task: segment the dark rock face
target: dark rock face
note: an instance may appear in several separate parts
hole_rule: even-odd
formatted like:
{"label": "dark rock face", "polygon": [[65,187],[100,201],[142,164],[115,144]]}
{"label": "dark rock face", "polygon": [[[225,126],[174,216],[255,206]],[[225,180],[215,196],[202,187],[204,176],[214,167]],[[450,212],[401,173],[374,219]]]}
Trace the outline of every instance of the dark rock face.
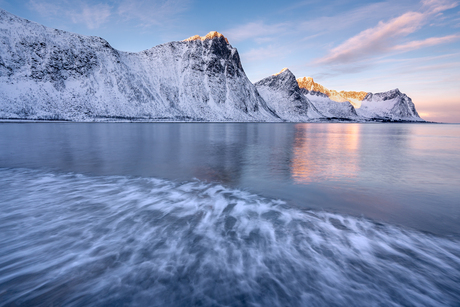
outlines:
{"label": "dark rock face", "polygon": [[405,94],[403,94],[398,90],[400,89],[395,89],[386,92],[376,93],[368,93],[364,99],[362,100],[365,101],[371,101],[374,97],[384,101],[387,100],[393,99],[397,97],[403,96]]}
{"label": "dark rock face", "polygon": [[270,110],[244,72],[237,50],[228,43],[223,36],[204,40],[173,42],[157,46],[138,53],[122,52],[114,49],[103,38],[89,37],[58,30],[51,29],[15,16],[0,9],[0,118],[54,119],[73,120],[104,120],[109,118],[126,119],[161,120],[260,121],[279,121],[278,117]]}
{"label": "dark rock face", "polygon": [[267,103],[267,105],[279,115],[283,119],[287,121],[306,121],[323,117],[318,111],[304,95],[299,87],[295,77],[290,70],[286,69],[279,74],[270,76],[255,83],[255,85],[261,95]]}
{"label": "dark rock face", "polygon": [[325,94],[321,92],[317,91],[310,91],[304,88],[300,88],[302,94],[304,95],[308,95],[322,97],[327,98],[329,97]]}

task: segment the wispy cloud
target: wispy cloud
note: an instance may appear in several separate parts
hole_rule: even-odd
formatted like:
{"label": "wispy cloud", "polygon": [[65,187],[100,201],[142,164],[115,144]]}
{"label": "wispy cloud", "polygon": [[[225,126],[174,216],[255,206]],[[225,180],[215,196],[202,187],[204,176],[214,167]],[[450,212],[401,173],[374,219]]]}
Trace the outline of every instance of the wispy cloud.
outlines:
{"label": "wispy cloud", "polygon": [[110,5],[102,3],[95,4],[91,4],[81,1],[74,1],[70,2],[65,0],[63,1],[54,1],[52,2],[44,0],[29,0],[29,6],[30,8],[43,16],[50,17],[66,18],[77,24],[84,24],[87,28],[92,29],[100,27],[103,24],[107,22],[112,14]]}
{"label": "wispy cloud", "polygon": [[423,8],[427,9],[427,13],[439,13],[439,12],[454,8],[459,5],[458,4],[458,3],[454,1],[448,0],[422,0],[422,2]]}
{"label": "wispy cloud", "polygon": [[421,28],[425,20],[425,15],[417,12],[408,12],[399,17],[393,19],[388,22],[380,22],[376,27],[368,29],[349,39],[337,47],[331,50],[327,56],[317,61],[320,63],[348,63],[366,58],[370,55],[387,51],[392,49],[393,44],[396,39],[406,36]]}
{"label": "wispy cloud", "polygon": [[286,46],[274,45],[269,45],[269,46],[257,48],[254,48],[248,51],[243,53],[242,56],[243,59],[249,61],[259,61],[277,57],[283,57],[290,53]]}
{"label": "wispy cloud", "polygon": [[110,18],[118,15],[122,20],[129,21],[133,21],[138,25],[147,27],[150,26],[162,26],[166,24],[174,23],[174,18],[189,8],[190,0],[154,0],[150,1],[140,0],[123,0],[91,2],[87,0],[78,0],[74,1],[66,0],[53,1],[49,0],[29,0],[29,7],[43,16],[64,19],[76,24],[82,24],[91,29],[98,28],[109,21]]}
{"label": "wispy cloud", "polygon": [[351,10],[328,16],[323,16],[302,22],[296,27],[303,32],[329,32],[347,28],[367,22],[370,22],[380,17],[391,15],[405,8],[400,5],[396,5],[391,1],[384,2],[372,3]]}
{"label": "wispy cloud", "polygon": [[111,14],[111,7],[106,4],[98,4],[90,6],[86,3],[82,3],[80,9],[77,11],[71,11],[68,13],[70,17],[74,23],[81,23],[86,25],[90,29],[97,28],[108,21]]}
{"label": "wispy cloud", "polygon": [[424,47],[432,46],[440,44],[447,43],[454,41],[460,38],[460,34],[455,34],[457,35],[450,35],[442,37],[434,37],[428,38],[424,40],[419,40],[413,41],[400,45],[395,46],[391,49],[401,51],[408,51],[418,49]]}
{"label": "wispy cloud", "polygon": [[338,46],[330,50],[326,56],[317,60],[316,63],[321,64],[348,64],[361,61],[393,51],[407,51],[435,45],[450,42],[458,38],[458,35],[451,35],[443,37],[434,37],[419,41],[402,42],[403,38],[421,29],[428,21],[430,17],[443,11],[457,6],[457,2],[442,0],[425,0],[421,2],[423,10],[419,12],[411,11],[390,20],[386,22],[380,21],[377,26],[365,30],[347,40]]}
{"label": "wispy cloud", "polygon": [[60,5],[55,2],[51,2],[39,0],[30,0],[28,4],[30,8],[39,14],[43,16],[49,17],[55,15],[62,14],[62,11],[64,11],[62,4]]}
{"label": "wispy cloud", "polygon": [[[250,22],[227,30],[223,33],[233,42],[239,42],[247,40],[252,40],[258,43],[268,43],[283,37],[293,36],[297,41],[303,40],[303,37],[309,38],[313,36],[316,37],[325,34],[352,27],[363,22],[375,20],[376,17],[390,15],[402,9],[401,5],[397,6],[390,0],[385,2],[381,2],[369,4],[361,7],[329,16],[323,16],[304,21],[297,20],[274,23],[259,21]],[[289,8],[289,10],[301,6],[309,5],[319,1],[315,0],[300,2]]]}
{"label": "wispy cloud", "polygon": [[270,41],[271,40],[270,36],[277,34],[283,33],[291,26],[287,23],[267,24],[261,21],[245,24],[225,31],[225,35],[232,41],[237,42],[243,41],[249,39],[253,39],[258,40],[258,42]]}
{"label": "wispy cloud", "polygon": [[167,23],[173,23],[175,18],[180,14],[189,9],[190,5],[190,0],[154,0],[150,1],[138,0],[123,0],[118,7],[117,12],[124,20],[134,20],[139,22],[143,26],[158,26]]}

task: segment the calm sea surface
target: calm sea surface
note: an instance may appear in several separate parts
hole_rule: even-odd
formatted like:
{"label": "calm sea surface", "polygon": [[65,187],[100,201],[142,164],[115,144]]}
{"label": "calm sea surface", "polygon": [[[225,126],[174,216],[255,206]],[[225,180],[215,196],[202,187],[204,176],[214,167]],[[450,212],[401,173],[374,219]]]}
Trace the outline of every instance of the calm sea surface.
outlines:
{"label": "calm sea surface", "polygon": [[186,305],[209,306],[460,306],[460,125],[422,124],[339,124],[143,123],[0,123],[0,306],[182,306]]}

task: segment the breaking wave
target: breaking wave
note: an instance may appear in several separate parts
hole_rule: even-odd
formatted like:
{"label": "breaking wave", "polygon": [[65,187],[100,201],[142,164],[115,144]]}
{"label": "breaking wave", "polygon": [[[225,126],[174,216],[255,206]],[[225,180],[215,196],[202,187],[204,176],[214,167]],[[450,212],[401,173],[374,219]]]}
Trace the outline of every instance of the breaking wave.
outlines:
{"label": "breaking wave", "polygon": [[197,181],[179,183],[159,179],[106,176],[92,177],[75,174],[61,174],[21,169],[0,169],[0,305],[133,306],[176,306],[191,305],[214,306],[383,306],[416,305],[432,306],[460,304],[460,242],[394,226],[375,223],[365,219],[324,212],[308,211],[290,207],[283,202],[214,184]]}

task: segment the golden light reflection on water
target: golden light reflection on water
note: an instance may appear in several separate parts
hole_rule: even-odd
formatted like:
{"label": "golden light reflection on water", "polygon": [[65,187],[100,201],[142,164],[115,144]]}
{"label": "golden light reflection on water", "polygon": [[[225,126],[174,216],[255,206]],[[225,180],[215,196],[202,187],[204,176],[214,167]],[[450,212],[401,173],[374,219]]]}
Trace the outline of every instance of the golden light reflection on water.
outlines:
{"label": "golden light reflection on water", "polygon": [[360,169],[359,164],[360,128],[359,124],[338,125],[330,124],[321,125],[322,133],[318,134],[318,130],[316,129],[310,133],[311,124],[299,124],[295,126],[295,136],[291,169],[291,175],[294,182],[298,184],[305,184],[323,181],[348,180],[356,177]]}

